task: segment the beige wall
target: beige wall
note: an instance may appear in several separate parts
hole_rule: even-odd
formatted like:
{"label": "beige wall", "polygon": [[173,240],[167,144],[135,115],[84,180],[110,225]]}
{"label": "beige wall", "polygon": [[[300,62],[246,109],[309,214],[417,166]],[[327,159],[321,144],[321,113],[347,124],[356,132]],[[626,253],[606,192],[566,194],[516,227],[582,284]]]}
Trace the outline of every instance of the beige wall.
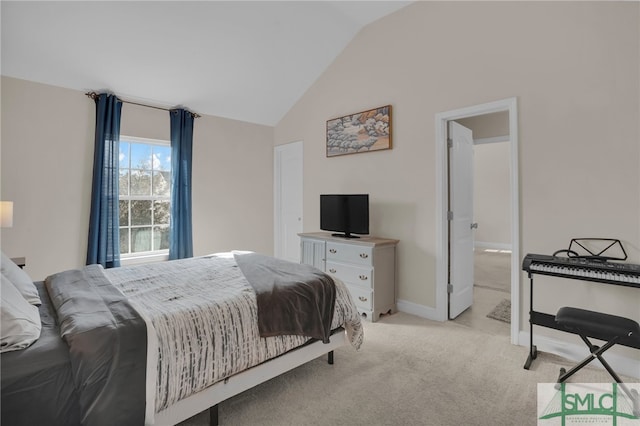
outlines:
{"label": "beige wall", "polygon": [[457,120],[455,121],[472,130],[474,139],[490,138],[510,135],[509,134],[509,111],[502,111],[500,112],[480,115]]}
{"label": "beige wall", "polygon": [[[2,230],[2,250],[11,257],[26,256],[28,273],[37,281],[52,273],[81,266],[85,262],[91,188],[95,118],[95,104],[81,92],[6,77],[2,77],[1,199],[14,201],[14,224],[12,228]],[[272,152],[273,128],[210,116],[204,116],[195,120],[193,156],[193,211],[194,255],[234,249],[246,249],[273,254]],[[169,112],[123,104],[121,133],[130,136],[169,140]]]}
{"label": "beige wall", "polygon": [[[401,239],[398,251],[399,273],[398,299],[426,307],[435,307],[436,205],[436,160],[434,114],[515,96],[518,101],[521,233],[521,253],[549,253],[566,246],[572,237],[588,236],[621,238],[630,255],[629,261],[640,263],[639,88],[639,3],[621,2],[417,2],[365,28],[276,126],[275,144],[304,140],[304,231],[318,230],[318,194],[325,192],[369,192],[371,199],[371,234]],[[331,118],[387,104],[393,105],[393,150],[325,158],[325,121]],[[566,286],[545,286],[545,280],[540,278],[541,308],[553,312],[564,302],[639,318],[640,293],[636,289],[580,283]],[[521,306],[527,306],[528,282],[522,274]]]}
{"label": "beige wall", "polygon": [[510,185],[511,175],[511,145],[508,140],[509,132],[509,114],[506,110],[502,112],[481,115],[454,121],[472,130],[474,141],[487,138],[507,137],[507,141],[486,143],[476,142],[474,146],[474,219],[479,225],[474,234],[476,247],[507,248],[511,246],[511,190]]}
{"label": "beige wall", "polygon": [[510,143],[508,142],[488,143],[474,145],[474,222],[479,223],[474,235],[476,247],[506,248],[511,246],[511,218],[510,169],[511,155]]}

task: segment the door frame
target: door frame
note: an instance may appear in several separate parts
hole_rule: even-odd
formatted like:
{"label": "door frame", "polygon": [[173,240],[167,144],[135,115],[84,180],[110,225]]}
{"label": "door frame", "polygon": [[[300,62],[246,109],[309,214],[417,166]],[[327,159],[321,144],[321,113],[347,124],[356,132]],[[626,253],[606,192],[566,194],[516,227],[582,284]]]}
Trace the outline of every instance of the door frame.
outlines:
{"label": "door frame", "polygon": [[449,254],[448,249],[449,240],[448,201],[448,166],[447,125],[448,121],[505,111],[509,112],[509,138],[511,151],[510,164],[511,169],[510,178],[511,212],[511,244],[512,248],[511,261],[511,344],[518,344],[518,338],[520,327],[520,273],[519,269],[520,249],[520,233],[518,147],[518,131],[517,98],[514,97],[444,112],[436,114],[435,119],[436,141],[436,251],[436,316],[439,321],[448,321],[448,295],[447,291]]}
{"label": "door frame", "polygon": [[[281,257],[283,254],[283,242],[280,237],[282,228],[282,216],[281,212],[282,204],[282,187],[281,183],[282,179],[281,172],[281,155],[284,150],[289,149],[297,149],[301,152],[302,174],[299,179],[303,180],[304,172],[304,145],[302,141],[297,141],[289,143],[275,146],[274,149],[274,226],[274,257]],[[304,189],[300,201],[300,210],[303,211],[303,205]],[[303,216],[301,213],[300,224],[303,229]]]}

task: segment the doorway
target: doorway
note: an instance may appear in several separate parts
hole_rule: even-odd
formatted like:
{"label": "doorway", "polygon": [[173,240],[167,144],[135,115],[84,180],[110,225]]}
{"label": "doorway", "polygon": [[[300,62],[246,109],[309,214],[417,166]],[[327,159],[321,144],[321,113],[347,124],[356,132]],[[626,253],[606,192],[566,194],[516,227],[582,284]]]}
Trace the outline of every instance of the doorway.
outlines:
{"label": "doorway", "polygon": [[472,261],[473,267],[473,297],[471,306],[454,319],[457,323],[497,335],[508,336],[510,332],[511,293],[510,276],[511,269],[510,178],[510,153],[508,112],[504,111],[454,121],[469,129],[473,135],[472,195],[474,224]]}
{"label": "doorway", "polygon": [[298,235],[303,231],[302,215],[303,211],[303,142],[296,142],[274,147],[274,253],[275,257],[291,261],[296,263],[300,262],[300,239]]}
{"label": "doorway", "polygon": [[[509,177],[508,188],[509,194],[510,240],[511,246],[509,280],[511,309],[510,328],[511,342],[517,344],[520,326],[519,245],[519,206],[518,183],[518,156],[517,103],[515,97],[503,100],[436,114],[437,165],[436,169],[438,186],[437,190],[438,194],[437,201],[438,206],[437,225],[438,233],[436,275],[436,309],[438,318],[444,321],[449,318],[449,293],[454,291],[450,285],[450,266],[456,253],[449,252],[452,217],[456,214],[450,212],[450,202],[449,195],[450,181],[455,179],[449,176],[449,164],[448,131],[449,123],[453,121],[469,123],[474,120],[479,123],[488,122],[492,114],[502,113],[507,115],[508,130],[507,134],[488,137],[474,137],[477,146],[487,143],[499,143],[499,139],[491,140],[489,138],[506,138],[509,148]],[[465,268],[474,268],[474,260],[465,263]]]}

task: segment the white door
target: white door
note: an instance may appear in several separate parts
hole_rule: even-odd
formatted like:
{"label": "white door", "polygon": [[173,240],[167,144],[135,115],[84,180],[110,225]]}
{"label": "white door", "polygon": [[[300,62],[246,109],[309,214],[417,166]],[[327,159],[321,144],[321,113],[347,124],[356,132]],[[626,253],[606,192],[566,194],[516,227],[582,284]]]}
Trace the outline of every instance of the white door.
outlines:
{"label": "white door", "polygon": [[474,267],[474,228],[478,225],[473,222],[473,138],[471,130],[455,122],[449,121],[449,138],[451,142],[449,150],[449,196],[450,226],[449,248],[450,256],[449,281],[449,318],[453,319],[472,305],[473,299]]}
{"label": "white door", "polygon": [[274,219],[275,257],[298,263],[300,262],[300,239],[298,235],[303,229],[302,218],[303,145],[302,141],[278,146],[274,150]]}

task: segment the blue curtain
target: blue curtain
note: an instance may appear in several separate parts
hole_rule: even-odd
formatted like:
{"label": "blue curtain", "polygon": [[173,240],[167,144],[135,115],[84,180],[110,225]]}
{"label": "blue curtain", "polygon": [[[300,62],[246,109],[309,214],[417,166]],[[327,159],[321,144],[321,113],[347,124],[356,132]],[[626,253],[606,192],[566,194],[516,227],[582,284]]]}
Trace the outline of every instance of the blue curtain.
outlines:
{"label": "blue curtain", "polygon": [[100,264],[107,268],[120,266],[119,227],[119,138],[122,103],[115,95],[101,94],[95,97],[96,107],[96,123],[93,177],[87,258],[87,264]]}
{"label": "blue curtain", "polygon": [[171,188],[171,206],[169,240],[169,260],[193,257],[191,200],[192,152],[192,146],[194,118],[192,113],[183,109],[170,110],[171,156],[172,171]]}

